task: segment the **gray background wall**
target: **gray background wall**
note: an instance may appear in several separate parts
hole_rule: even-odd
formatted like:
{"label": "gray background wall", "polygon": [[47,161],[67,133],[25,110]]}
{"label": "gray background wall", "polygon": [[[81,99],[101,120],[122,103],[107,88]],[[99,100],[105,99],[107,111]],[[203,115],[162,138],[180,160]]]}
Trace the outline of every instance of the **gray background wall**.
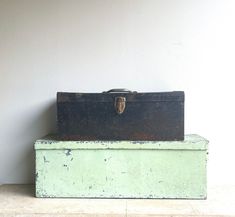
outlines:
{"label": "gray background wall", "polygon": [[208,185],[227,184],[235,183],[234,167],[235,161],[234,155],[235,147],[233,138],[235,118],[234,113],[235,108],[234,97],[235,88],[233,75],[235,71],[234,60],[235,42],[235,2],[231,0],[99,0],[39,0],[0,0],[0,183],[33,183],[34,164],[33,147],[34,141],[50,132],[55,131],[55,97],[57,91],[98,92],[116,87],[123,87],[139,91],[161,91],[182,90],[186,92],[186,108],[185,121],[186,133],[197,133],[210,139],[210,150],[208,172]]}

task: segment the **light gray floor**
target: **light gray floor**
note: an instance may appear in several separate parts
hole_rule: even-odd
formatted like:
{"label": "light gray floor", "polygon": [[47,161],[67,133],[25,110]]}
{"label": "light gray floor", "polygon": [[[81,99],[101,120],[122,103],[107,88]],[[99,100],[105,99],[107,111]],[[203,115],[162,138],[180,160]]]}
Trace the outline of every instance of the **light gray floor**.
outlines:
{"label": "light gray floor", "polygon": [[235,216],[235,186],[222,186],[208,189],[208,200],[157,200],[151,199],[147,200],[133,199],[56,199],[34,198],[34,185],[2,185],[0,188],[0,217],[42,217],[56,216],[63,217],[67,216],[78,217],[89,217],[93,216],[98,217],[123,217],[129,216],[127,217],[162,216],[167,217],[174,216]]}

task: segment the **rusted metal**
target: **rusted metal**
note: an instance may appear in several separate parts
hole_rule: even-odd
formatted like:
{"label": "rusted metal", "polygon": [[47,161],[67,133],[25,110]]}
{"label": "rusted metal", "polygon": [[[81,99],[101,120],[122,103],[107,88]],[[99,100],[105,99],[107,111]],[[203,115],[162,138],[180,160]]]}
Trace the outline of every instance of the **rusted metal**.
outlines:
{"label": "rusted metal", "polygon": [[116,111],[118,114],[122,114],[124,112],[126,105],[126,98],[124,97],[115,97],[115,102],[114,106]]}
{"label": "rusted metal", "polygon": [[119,89],[111,92],[95,93],[57,93],[57,111],[58,131],[60,139],[67,140],[156,140],[161,141],[180,140],[184,140],[184,92],[182,91],[154,93],[139,93],[126,90],[123,92]]}

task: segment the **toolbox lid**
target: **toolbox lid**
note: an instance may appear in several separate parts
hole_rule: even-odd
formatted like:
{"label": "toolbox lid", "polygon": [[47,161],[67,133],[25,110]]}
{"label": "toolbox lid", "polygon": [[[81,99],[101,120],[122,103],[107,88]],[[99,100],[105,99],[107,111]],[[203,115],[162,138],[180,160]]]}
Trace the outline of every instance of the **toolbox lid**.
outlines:
{"label": "toolbox lid", "polygon": [[152,102],[173,101],[178,101],[183,102],[184,100],[184,91],[173,91],[171,92],[117,92],[109,93],[111,92],[95,93],[83,93],[61,92],[57,92],[57,101],[58,103],[62,103],[87,102],[113,102],[114,98],[118,96],[124,96],[128,102]]}
{"label": "toolbox lid", "polygon": [[44,150],[74,149],[87,150],[101,150],[105,149],[124,150],[124,149],[131,150],[207,150],[209,141],[202,137],[198,135],[194,134],[186,135],[184,141],[64,141],[57,139],[57,135],[49,135],[43,138],[36,141],[34,147],[37,150],[41,149]]}

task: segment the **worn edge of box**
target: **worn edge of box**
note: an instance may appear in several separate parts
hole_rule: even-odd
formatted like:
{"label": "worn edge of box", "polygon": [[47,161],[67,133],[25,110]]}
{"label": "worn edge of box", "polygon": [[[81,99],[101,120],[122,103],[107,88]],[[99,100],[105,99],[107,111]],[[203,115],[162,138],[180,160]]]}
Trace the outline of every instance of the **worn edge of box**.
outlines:
{"label": "worn edge of box", "polygon": [[[185,94],[184,91],[173,91],[169,92],[150,92],[120,93],[85,93],[65,92],[57,92],[57,103],[74,102],[78,103],[79,102],[113,102],[113,94],[124,96],[128,99],[126,100],[131,102],[138,101],[136,102],[141,101],[141,102],[146,101],[146,102],[153,101],[159,102],[166,101],[175,101],[184,102],[185,98]],[[138,98],[135,99],[131,98],[134,96]],[[146,98],[146,96],[151,97],[151,99]]]}
{"label": "worn edge of box", "polygon": [[121,150],[125,149],[130,150],[160,150],[207,150],[209,141],[202,137],[198,135],[194,134],[186,135],[184,141],[102,141],[98,140],[94,141],[63,141],[56,139],[56,135],[48,135],[45,137],[36,141],[34,145],[35,150],[44,149],[48,150],[65,149],[83,149],[87,150],[91,149],[108,149]]}

